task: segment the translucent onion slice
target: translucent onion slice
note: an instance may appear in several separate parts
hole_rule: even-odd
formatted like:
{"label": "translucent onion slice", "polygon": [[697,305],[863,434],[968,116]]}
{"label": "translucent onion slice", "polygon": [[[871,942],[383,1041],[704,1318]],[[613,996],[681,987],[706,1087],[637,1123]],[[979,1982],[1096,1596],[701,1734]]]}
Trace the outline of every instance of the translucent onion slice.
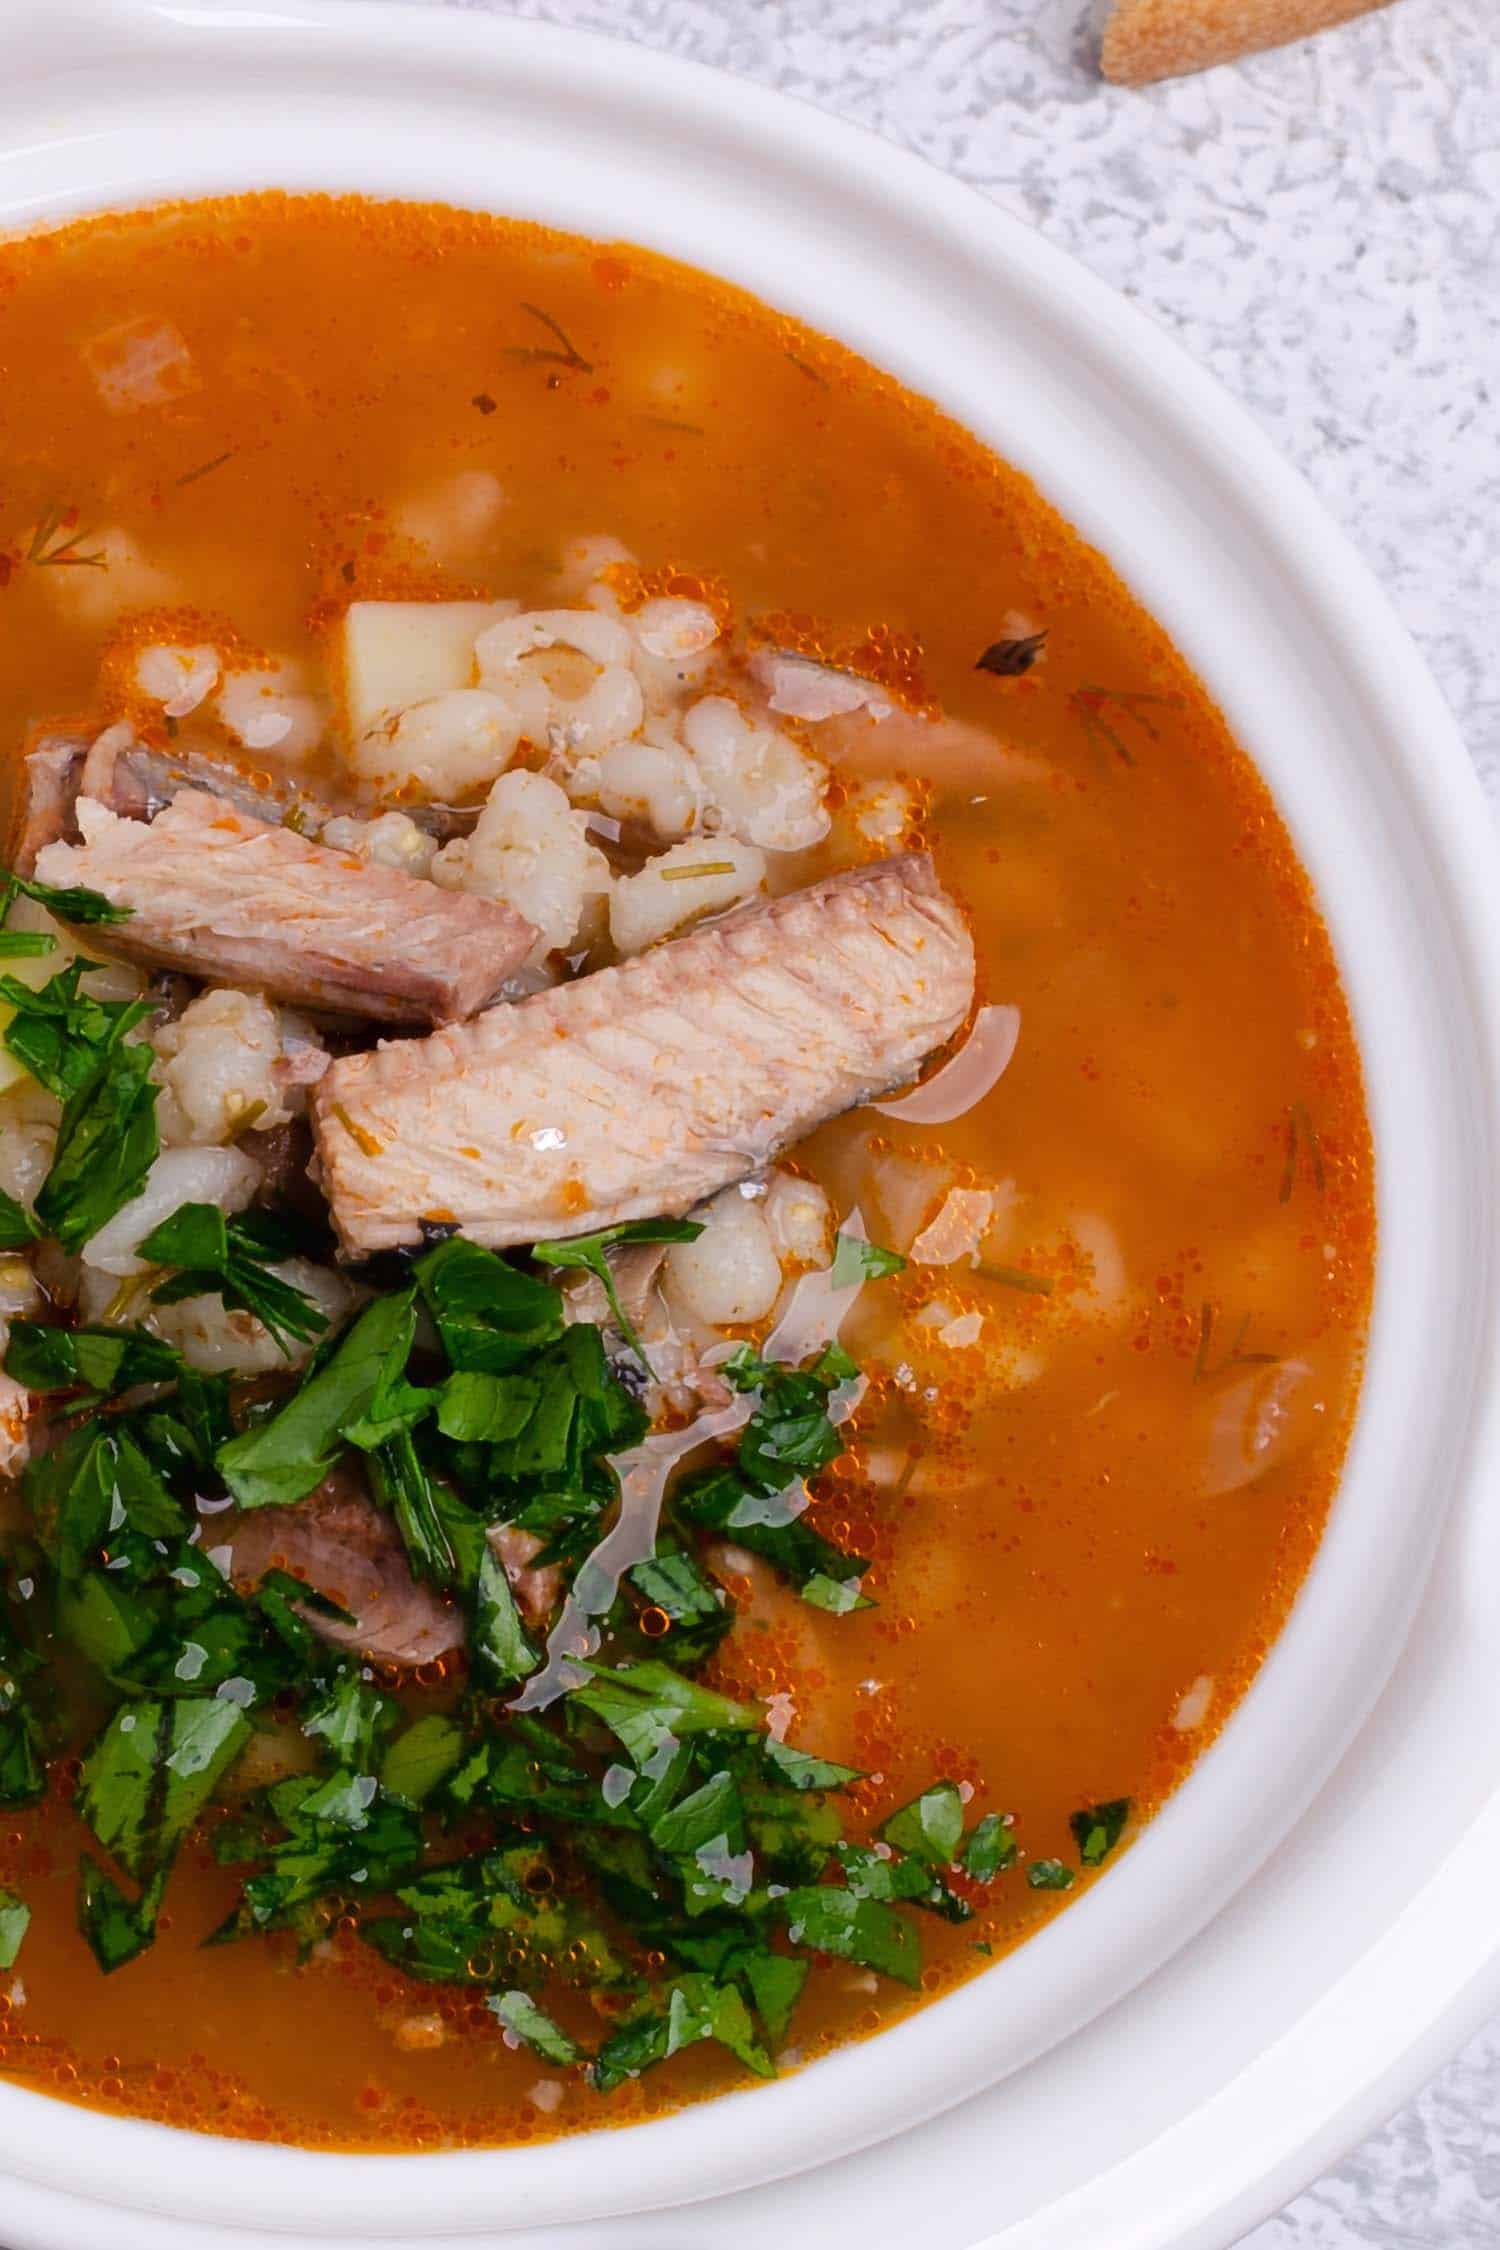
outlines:
{"label": "translucent onion slice", "polygon": [[[600,1623],[613,1604],[626,1571],[653,1554],[669,1480],[680,1462],[707,1442],[738,1432],[750,1418],[755,1400],[743,1392],[677,1430],[656,1431],[612,1459],[620,1487],[620,1508],[613,1526],[580,1569],[547,1642],[546,1662],[525,1684],[510,1706],[519,1711],[543,1710],[588,1676],[582,1665],[596,1653],[602,1638]],[[765,1358],[797,1365],[837,1340],[844,1320],[864,1281],[834,1285],[829,1271],[813,1271],[798,1278],[764,1348]],[[829,1419],[838,1425],[854,1413],[867,1387],[861,1376],[838,1387],[828,1402]],[[856,1239],[868,1240],[864,1220],[856,1208],[843,1223],[841,1232]],[[734,1348],[729,1345],[704,1355],[705,1366]]]}
{"label": "translucent onion slice", "polygon": [[906,1124],[939,1125],[955,1121],[976,1106],[1001,1079],[1016,1050],[1021,1027],[1021,1011],[1013,1005],[994,1004],[980,1007],[969,1035],[960,1051],[930,1079],[903,1098],[869,1105],[883,1116]]}
{"label": "translucent onion slice", "polygon": [[877,684],[851,672],[787,651],[773,649],[757,651],[750,661],[751,674],[767,693],[770,711],[812,723],[866,709],[874,720],[888,716],[895,707]]}

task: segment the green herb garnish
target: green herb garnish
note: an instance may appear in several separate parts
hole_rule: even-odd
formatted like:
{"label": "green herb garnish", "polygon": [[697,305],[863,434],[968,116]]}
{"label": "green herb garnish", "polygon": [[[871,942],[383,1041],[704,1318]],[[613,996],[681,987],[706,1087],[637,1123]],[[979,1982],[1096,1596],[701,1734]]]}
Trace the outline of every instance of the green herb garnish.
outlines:
{"label": "green herb garnish", "polygon": [[1065,1863],[1053,1858],[1044,1858],[1030,1863],[1026,1870],[1026,1879],[1029,1887],[1039,1890],[1066,1890],[1073,1886],[1075,1879],[1074,1873]]}
{"label": "green herb garnish", "polygon": [[72,1402],[71,1411],[81,1411],[138,1385],[175,1382],[184,1371],[184,1363],[174,1349],[143,1328],[95,1326],[67,1328],[18,1319],[12,1324],[4,1362],[5,1372],[32,1391],[43,1393],[78,1390],[86,1394]]}
{"label": "green herb garnish", "polygon": [[689,1974],[673,1983],[663,2003],[630,2022],[605,2041],[591,2067],[591,2080],[600,2093],[609,2093],[624,2080],[694,2044],[710,2039],[722,2045],[759,2078],[775,2077],[775,2067],[755,2036],[753,2022],[744,1998],[734,1986],[715,1983],[707,1974]]}
{"label": "green herb garnish", "polygon": [[836,1236],[834,1256],[829,1272],[829,1279],[835,1288],[849,1287],[867,1280],[882,1278],[905,1270],[908,1261],[901,1254],[860,1237],[841,1233]]}
{"label": "green herb garnish", "polygon": [[733,1613],[724,1591],[711,1580],[688,1551],[672,1543],[659,1541],[653,1556],[629,1569],[627,1583],[645,1606],[644,1619],[660,1618],[660,1633],[668,1653],[676,1663],[701,1663],[723,1639],[733,1622]]}
{"label": "green herb garnish", "polygon": [[13,1252],[25,1249],[39,1237],[40,1229],[28,1209],[4,1191],[0,1191],[0,1252]]}
{"label": "green herb garnish", "polygon": [[794,1944],[855,1962],[915,1989],[920,1980],[921,1954],[916,1929],[891,1903],[846,1889],[821,1887],[792,1891],[783,1902],[789,1936]]}
{"label": "green herb garnish", "polygon": [[310,1297],[270,1269],[296,1252],[297,1232],[271,1212],[250,1212],[229,1218],[216,1204],[186,1203],[142,1239],[138,1254],[150,1264],[175,1269],[151,1291],[153,1302],[171,1304],[202,1294],[219,1295],[227,1309],[245,1311],[259,1320],[286,1356],[294,1343],[314,1341],[327,1327],[327,1319]]}
{"label": "green herb garnish", "polygon": [[381,1791],[398,1803],[421,1806],[458,1769],[465,1755],[464,1731],[458,1720],[435,1712],[418,1719],[398,1735],[385,1754],[379,1770]]}
{"label": "green herb garnish", "polygon": [[83,1926],[105,1971],[118,1967],[150,1941],[165,1880],[179,1844],[250,1737],[250,1723],[234,1703],[212,1696],[164,1702],[143,1699],[121,1705],[83,1762],[76,1807],[103,1849],[143,1887],[134,1907],[109,1877],[86,1861],[80,1911]]}
{"label": "green herb garnish", "polygon": [[54,1235],[65,1251],[74,1252],[141,1191],[159,1145],[154,1111],[159,1090],[151,1081],[152,1050],[145,1044],[126,1044],[127,1035],[150,1015],[148,1003],[99,1001],[81,991],[82,976],[97,965],[78,956],[36,992],[9,975],[0,976],[0,995],[15,1011],[1,1035],[7,1050],[64,1104],[52,1164],[35,1202],[35,1219],[41,1231]]}
{"label": "green herb garnish", "polygon": [[8,1970],[14,1966],[30,1921],[30,1909],[17,1895],[7,1889],[0,1888],[0,1970]]}
{"label": "green herb garnish", "polygon": [[349,1429],[362,1421],[379,1393],[402,1377],[415,1333],[413,1290],[409,1287],[371,1302],[315,1361],[311,1372],[294,1396],[272,1416],[218,1448],[216,1467],[243,1508],[289,1504],[309,1494],[335,1466]]}
{"label": "green herb garnish", "polygon": [[475,1600],[473,1654],[489,1685],[502,1688],[520,1682],[536,1669],[543,1658],[524,1630],[504,1568],[487,1545],[480,1563]]}
{"label": "green herb garnish", "polygon": [[836,1392],[858,1376],[857,1366],[839,1346],[832,1345],[808,1368],[794,1368],[767,1362],[745,1345],[725,1360],[721,1371],[737,1389],[757,1391],[757,1406],[742,1434],[735,1462],[704,1471],[686,1481],[674,1497],[673,1510],[681,1522],[722,1534],[773,1564],[812,1604],[838,1614],[872,1606],[860,1590],[867,1559],[844,1552],[805,1523],[806,1479],[837,1458],[843,1443],[828,1410]]}
{"label": "green herb garnish", "polygon": [[499,1373],[513,1369],[563,1332],[563,1308],[557,1289],[523,1273],[495,1253],[455,1236],[426,1254],[415,1266],[415,1280],[434,1322],[452,1369]]}
{"label": "green herb garnish", "polygon": [[546,2061],[562,2067],[572,2066],[583,2059],[584,2050],[524,1991],[512,1990],[489,1998],[486,2004],[503,2027]]}
{"label": "green herb garnish", "polygon": [[1017,1856],[1017,1847],[1012,1829],[1000,1815],[990,1813],[979,1821],[965,1845],[962,1856],[962,1865],[966,1874],[975,1881],[988,1884],[999,1873],[1013,1864]]}
{"label": "green herb garnish", "polygon": [[[83,886],[56,886],[4,870],[0,875],[3,897],[0,907],[0,926],[4,925],[16,898],[21,895],[40,905],[59,920],[77,925],[106,925],[123,923],[132,917],[134,909],[116,905],[99,892]],[[39,949],[44,952],[53,949],[56,941],[47,936]]]}
{"label": "green herb garnish", "polygon": [[[38,1801],[45,1792],[46,1780],[41,1723],[28,1700],[27,1690],[42,1670],[41,1660],[12,1621],[10,1602],[0,1604],[0,1809],[14,1810]],[[7,1589],[19,1594],[23,1585],[35,1587],[29,1576],[7,1565],[4,1573]]]}
{"label": "green herb garnish", "polygon": [[1078,1848],[1082,1865],[1087,1868],[1099,1866],[1118,1844],[1131,1812],[1131,1799],[1122,1798],[1083,1808],[1070,1817],[1070,1827]]}
{"label": "green herb garnish", "polygon": [[703,1232],[702,1224],[681,1218],[627,1222],[591,1234],[536,1244],[532,1253],[538,1261],[553,1266],[588,1270],[600,1281],[619,1332],[646,1372],[652,1373],[650,1363],[635,1327],[622,1308],[606,1252],[611,1247],[624,1244],[682,1243],[694,1240]]}
{"label": "green herb garnish", "polygon": [[950,1867],[957,1859],[964,1831],[963,1799],[956,1785],[945,1780],[932,1786],[916,1799],[891,1814],[878,1832],[884,1841],[936,1868]]}

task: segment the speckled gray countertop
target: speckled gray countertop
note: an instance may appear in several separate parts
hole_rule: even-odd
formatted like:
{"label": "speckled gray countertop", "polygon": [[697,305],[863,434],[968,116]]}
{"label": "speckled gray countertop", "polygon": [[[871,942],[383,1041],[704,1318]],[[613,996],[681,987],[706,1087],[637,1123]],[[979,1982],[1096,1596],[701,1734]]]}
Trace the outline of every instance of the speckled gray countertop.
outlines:
{"label": "speckled gray countertop", "polygon": [[[1092,63],[1092,0],[455,0],[636,39],[758,80],[848,116],[949,170],[1036,226],[1138,302],[1251,409],[1361,548],[1420,644],[1458,717],[1493,803],[1500,809],[1500,28],[1497,0],[1410,0],[1297,48],[1137,94],[1103,85]],[[1245,2250],[1493,2250],[1500,2241],[1500,2024],[1493,2025],[1385,2130],[1248,2239]]]}

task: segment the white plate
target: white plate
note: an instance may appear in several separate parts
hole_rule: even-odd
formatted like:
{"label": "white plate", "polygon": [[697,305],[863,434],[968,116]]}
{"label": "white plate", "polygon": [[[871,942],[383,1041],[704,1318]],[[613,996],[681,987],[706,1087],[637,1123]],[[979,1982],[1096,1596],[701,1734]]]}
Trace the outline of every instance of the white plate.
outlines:
{"label": "white plate", "polygon": [[[655,246],[717,271],[828,329],[942,404],[1020,465],[1115,562],[1207,680],[1274,787],[1332,923],[1364,1050],[1379,1157],[1380,1273],[1367,1394],[1333,1524],[1297,1609],[1239,1716],[1123,1863],[1020,1953],[903,2026],[782,2083],[649,2126],[525,2151],[380,2160],[326,2157],[173,2134],[0,2087],[1,2220],[16,2250],[162,2250],[281,2238],[418,2242],[590,2222],[528,2240],[642,2250],[841,2234],[857,2202],[864,2239],[970,2242],[988,2230],[1010,2250],[1201,2250],[1222,2244],[1368,2122],[1500,1992],[1490,1853],[1500,1830],[1500,1527],[1482,1506],[1499,1464],[1495,1187],[1500,1171],[1500,895],[1482,800],[1436,692],[1381,596],[1301,486],[1233,405],[1125,304],[976,196],[858,131],[748,87],[638,49],[519,24],[355,4],[197,7],[136,0],[8,0],[0,91],[0,225],[174,194],[276,184],[449,198]],[[602,2220],[755,2186],[880,2141],[880,2153],[739,2203],[601,2229]],[[891,2138],[989,2087],[998,2088],[938,2130]]]}

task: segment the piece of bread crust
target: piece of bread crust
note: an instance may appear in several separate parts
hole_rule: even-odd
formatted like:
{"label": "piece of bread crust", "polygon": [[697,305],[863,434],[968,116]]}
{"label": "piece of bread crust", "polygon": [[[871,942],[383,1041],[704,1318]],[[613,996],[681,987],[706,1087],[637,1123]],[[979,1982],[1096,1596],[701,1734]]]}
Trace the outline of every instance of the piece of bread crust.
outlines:
{"label": "piece of bread crust", "polygon": [[1286,43],[1348,20],[1390,0],[1118,0],[1105,28],[1101,60],[1105,76],[1121,84],[1138,85],[1238,59],[1258,50]]}

